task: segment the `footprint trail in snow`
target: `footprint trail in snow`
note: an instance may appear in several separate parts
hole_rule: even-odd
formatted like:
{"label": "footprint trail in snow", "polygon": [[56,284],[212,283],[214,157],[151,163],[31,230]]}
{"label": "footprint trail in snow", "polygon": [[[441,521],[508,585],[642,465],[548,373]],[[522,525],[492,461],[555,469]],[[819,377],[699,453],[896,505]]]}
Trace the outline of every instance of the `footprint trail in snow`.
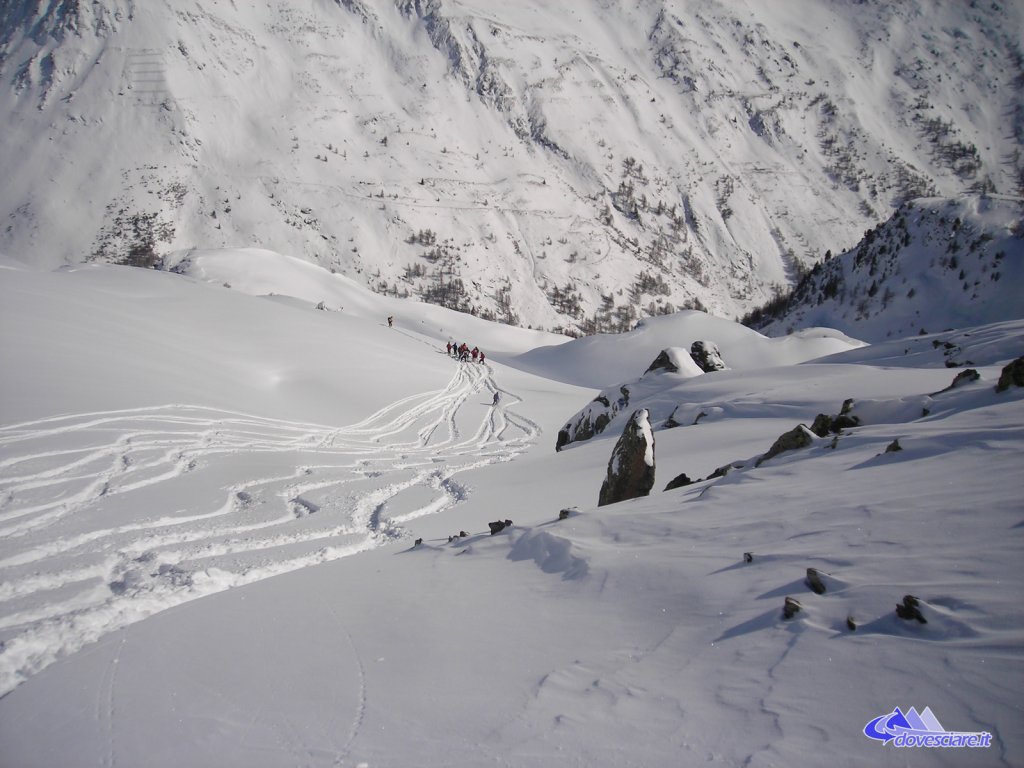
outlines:
{"label": "footprint trail in snow", "polygon": [[453,507],[467,492],[453,476],[462,471],[514,458],[535,441],[539,427],[507,407],[488,407],[496,386],[486,365],[460,365],[445,389],[407,397],[348,427],[335,428],[184,405],[59,416],[0,428],[0,696],[50,663],[107,634],[160,611],[209,594],[376,547],[401,534],[403,523]]}

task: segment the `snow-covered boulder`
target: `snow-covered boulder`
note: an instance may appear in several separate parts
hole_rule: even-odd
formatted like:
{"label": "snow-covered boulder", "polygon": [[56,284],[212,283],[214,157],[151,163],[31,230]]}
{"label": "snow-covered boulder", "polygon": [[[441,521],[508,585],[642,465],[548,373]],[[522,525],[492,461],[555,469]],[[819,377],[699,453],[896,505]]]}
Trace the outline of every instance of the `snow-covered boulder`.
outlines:
{"label": "snow-covered boulder", "polygon": [[700,340],[694,342],[691,347],[690,355],[699,368],[705,373],[723,370],[727,370],[728,368],[721,356],[719,349],[715,343],[707,340]]}
{"label": "snow-covered boulder", "polygon": [[634,412],[614,448],[608,466],[607,475],[600,492],[598,506],[603,506],[625,500],[648,495],[654,484],[655,474],[655,443],[647,408]]}
{"label": "snow-covered boulder", "polygon": [[661,370],[667,371],[671,373],[676,373],[680,370],[677,363],[669,353],[669,350],[662,350],[645,372],[645,374]]}

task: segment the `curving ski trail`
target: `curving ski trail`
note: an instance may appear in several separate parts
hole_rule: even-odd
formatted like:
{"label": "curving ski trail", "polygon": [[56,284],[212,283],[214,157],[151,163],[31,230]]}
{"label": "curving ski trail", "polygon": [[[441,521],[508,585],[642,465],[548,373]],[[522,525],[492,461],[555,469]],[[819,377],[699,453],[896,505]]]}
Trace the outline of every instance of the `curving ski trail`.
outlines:
{"label": "curving ski trail", "polygon": [[402,524],[449,509],[466,498],[469,490],[453,477],[459,472],[513,459],[536,440],[540,427],[513,409],[519,398],[508,392],[501,407],[490,407],[490,395],[498,389],[489,365],[458,364],[450,381],[441,390],[416,394],[393,402],[355,424],[340,428],[191,405],[174,405],[57,416],[0,427],[0,696],[50,663],[118,629],[173,606],[226,589],[374,548],[402,534]]}

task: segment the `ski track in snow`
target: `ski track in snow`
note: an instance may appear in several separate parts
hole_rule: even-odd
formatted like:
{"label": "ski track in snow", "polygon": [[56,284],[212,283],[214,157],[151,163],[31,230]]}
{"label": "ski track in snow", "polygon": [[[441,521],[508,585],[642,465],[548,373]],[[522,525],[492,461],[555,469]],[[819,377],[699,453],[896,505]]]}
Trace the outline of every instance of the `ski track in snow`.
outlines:
{"label": "ski track in snow", "polygon": [[[468,497],[468,490],[452,476],[462,471],[512,459],[536,441],[540,427],[507,407],[518,399],[508,392],[501,407],[490,407],[491,394],[498,390],[489,365],[460,364],[445,389],[406,397],[347,427],[336,428],[187,405],[65,415],[0,427],[0,695],[7,693],[32,674],[86,644],[165,609],[216,592],[373,548],[402,535],[402,525],[419,517],[442,512]],[[189,509],[174,509],[171,500],[188,499]]]}

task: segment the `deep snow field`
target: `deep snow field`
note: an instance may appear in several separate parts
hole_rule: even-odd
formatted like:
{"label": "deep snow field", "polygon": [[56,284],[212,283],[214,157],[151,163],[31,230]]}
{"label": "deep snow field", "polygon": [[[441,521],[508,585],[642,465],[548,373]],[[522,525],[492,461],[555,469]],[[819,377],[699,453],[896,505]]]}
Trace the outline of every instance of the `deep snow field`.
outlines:
{"label": "deep snow field", "polygon": [[[1021,390],[993,391],[1002,365],[1024,353],[1024,320],[865,345],[831,330],[811,330],[777,341],[697,312],[651,319],[630,334],[574,340],[490,323],[432,306],[374,296],[345,278],[277,253],[249,250],[191,254],[176,274],[102,265],[41,272],[7,258],[0,274],[0,766],[341,766],[1024,765],[1024,503],[1024,401]],[[650,497],[597,508],[598,493],[619,428],[555,453],[557,430],[602,389],[638,379],[664,347],[687,348],[697,339],[715,340],[732,370],[700,375],[653,373],[643,378],[653,418],[671,405],[684,426],[655,432],[658,481]],[[990,748],[902,749],[865,737],[866,723],[897,708],[930,709],[947,731],[991,733]],[[823,412],[834,416],[849,397],[862,426],[753,466],[779,435]],[[461,364],[444,354],[449,339],[484,348],[487,364]],[[908,593],[918,596],[927,624],[897,619],[894,606]],[[724,477],[662,492],[679,472],[698,479],[729,463],[742,464]],[[803,580],[808,566],[822,572],[828,591],[815,595]],[[958,371],[976,368],[981,379],[946,391]],[[790,621],[780,615],[787,595],[804,606]],[[508,517],[515,525],[491,537],[486,523]]]}

